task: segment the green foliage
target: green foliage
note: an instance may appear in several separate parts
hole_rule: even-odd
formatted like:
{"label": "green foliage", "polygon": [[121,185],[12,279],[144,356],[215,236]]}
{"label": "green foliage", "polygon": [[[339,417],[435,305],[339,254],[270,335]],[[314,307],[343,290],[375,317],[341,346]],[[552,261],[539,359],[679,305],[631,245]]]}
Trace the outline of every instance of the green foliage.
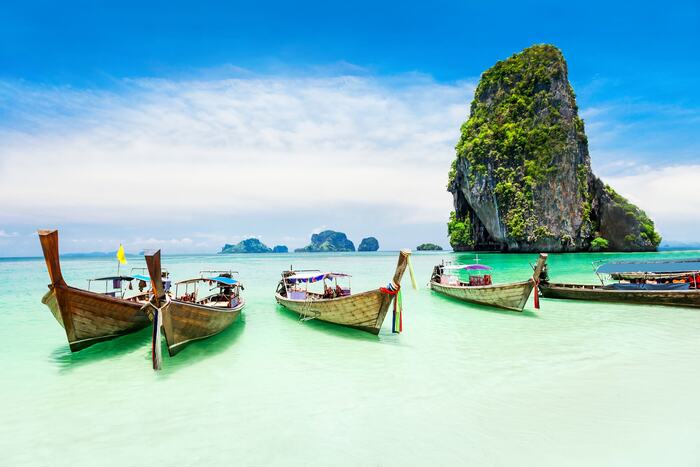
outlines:
{"label": "green foliage", "polygon": [[470,220],[468,218],[458,219],[455,212],[453,210],[450,214],[449,220],[447,224],[450,243],[453,246],[474,246],[474,239],[472,235]]}
{"label": "green foliage", "polygon": [[591,249],[594,251],[606,250],[609,246],[609,243],[607,239],[600,237],[595,237],[591,243]]}
{"label": "green foliage", "polygon": [[235,245],[231,244],[226,244],[222,249],[220,253],[223,254],[246,253],[268,253],[273,251],[258,239],[254,238],[250,238],[245,240],[244,240]]}
{"label": "green foliage", "polygon": [[[548,233],[540,228],[540,223],[534,215],[533,201],[535,190],[546,181],[557,168],[553,158],[566,148],[567,134],[583,132],[583,122],[578,118],[571,121],[562,118],[558,110],[560,106],[552,92],[552,82],[566,76],[566,64],[560,51],[551,45],[536,45],[497,63],[483,74],[476,90],[469,119],[461,126],[461,138],[456,146],[457,158],[467,158],[469,183],[474,184],[474,177],[489,177],[493,182],[494,192],[508,235],[516,240],[535,239]],[[453,163],[449,179],[453,181],[456,171]],[[568,91],[573,102],[573,92],[569,86]]]}
{"label": "green foliage", "polygon": [[440,251],[444,249],[440,246],[432,243],[424,243],[422,244],[417,246],[416,249],[418,251]]}
{"label": "green foliage", "polygon": [[[609,185],[605,185],[605,189],[615,204],[622,208],[626,215],[635,219],[638,223],[640,227],[640,231],[639,238],[642,244],[648,244],[657,247],[661,242],[662,238],[658,232],[656,232],[654,223],[647,215],[644,211],[640,209],[618,193]],[[637,242],[637,238],[631,235],[627,235],[624,240],[629,243]]]}

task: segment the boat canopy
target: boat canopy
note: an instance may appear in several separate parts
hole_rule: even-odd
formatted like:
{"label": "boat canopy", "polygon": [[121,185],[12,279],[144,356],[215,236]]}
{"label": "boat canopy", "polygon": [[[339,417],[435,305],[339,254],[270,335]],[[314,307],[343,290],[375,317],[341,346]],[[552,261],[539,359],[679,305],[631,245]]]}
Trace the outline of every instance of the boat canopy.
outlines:
{"label": "boat canopy", "polygon": [[218,277],[213,277],[206,279],[212,281],[213,281],[227,285],[232,286],[238,283],[238,281],[234,279],[229,277],[217,276]]}
{"label": "boat canopy", "polygon": [[215,277],[201,277],[184,280],[176,283],[176,285],[188,284],[192,283],[201,282],[208,282],[212,281],[227,286],[232,286],[238,284],[238,281],[234,279],[220,276]]}
{"label": "boat canopy", "polygon": [[146,282],[150,282],[150,277],[144,275],[138,274],[137,274],[133,276],[133,279]]}
{"label": "boat canopy", "polygon": [[492,270],[493,268],[489,266],[481,264],[470,264],[468,265],[454,265],[444,266],[444,270],[455,270],[476,271],[483,271]]}
{"label": "boat canopy", "polygon": [[312,283],[320,281],[326,279],[331,279],[341,277],[350,277],[350,274],[327,272],[308,272],[306,273],[300,273],[289,276],[285,279],[290,283]]}
{"label": "boat canopy", "polygon": [[682,259],[654,261],[636,262],[609,262],[601,265],[597,268],[596,273],[601,274],[613,275],[628,274],[637,274],[641,275],[648,274],[664,274],[691,273],[700,271],[700,258],[694,259]]}
{"label": "boat canopy", "polygon": [[105,277],[89,279],[91,281],[112,281],[119,280],[130,281],[134,280],[135,277],[129,276],[107,276],[109,277]]}

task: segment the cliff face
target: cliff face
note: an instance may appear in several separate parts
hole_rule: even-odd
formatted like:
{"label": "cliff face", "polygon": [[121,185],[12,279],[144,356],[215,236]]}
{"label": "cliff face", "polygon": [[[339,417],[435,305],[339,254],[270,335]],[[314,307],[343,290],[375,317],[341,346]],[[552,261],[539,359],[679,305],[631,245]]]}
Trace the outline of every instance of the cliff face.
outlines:
{"label": "cliff face", "polygon": [[660,241],[652,222],[644,213],[601,182],[592,172],[583,121],[579,117],[574,92],[568,81],[566,62],[558,48],[548,45],[536,45],[494,65],[483,74],[475,92],[469,118],[462,126],[460,139],[456,147],[457,156],[450,171],[448,189],[453,195],[455,209],[448,223],[451,244],[456,251],[472,250],[531,251],[587,251],[592,248],[625,251],[654,250]]}

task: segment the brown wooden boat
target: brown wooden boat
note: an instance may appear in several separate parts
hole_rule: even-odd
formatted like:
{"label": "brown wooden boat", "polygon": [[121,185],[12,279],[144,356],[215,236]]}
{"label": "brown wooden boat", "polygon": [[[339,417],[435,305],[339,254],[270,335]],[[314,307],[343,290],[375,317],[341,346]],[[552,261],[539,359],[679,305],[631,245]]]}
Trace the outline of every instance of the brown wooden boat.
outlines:
{"label": "brown wooden boat", "polygon": [[142,308],[143,304],[136,299],[125,299],[72,287],[67,285],[61,273],[58,244],[58,232],[54,230],[39,230],[38,232],[51,282],[49,290],[42,299],[42,303],[48,306],[55,318],[65,329],[71,351],[78,351],[96,343],[140,330],[150,324],[147,314]]}
{"label": "brown wooden boat", "polygon": [[[213,277],[202,277],[175,283],[175,298],[171,298],[162,290],[160,250],[152,254],[146,255],[146,262],[155,292],[151,302],[155,311],[154,316],[153,348],[154,352],[154,369],[160,366],[155,357],[160,347],[160,329],[164,333],[169,355],[174,356],[190,342],[218,334],[232,324],[240,315],[245,303],[240,294],[241,286],[240,282],[232,278],[230,273],[223,272]],[[190,294],[187,286],[198,284],[212,284],[217,292],[203,297],[197,297],[198,290],[196,286]],[[178,293],[184,285],[184,294]]]}
{"label": "brown wooden boat", "polygon": [[540,282],[539,287],[543,297],[555,299],[567,299],[624,303],[688,307],[700,307],[700,290],[664,291],[630,291],[606,289],[603,285]]}
{"label": "brown wooden boat", "polygon": [[[597,301],[623,303],[689,307],[700,307],[700,259],[686,259],[685,258],[649,261],[622,261],[608,262],[597,266],[595,271],[601,281],[601,285],[596,285],[548,282],[546,273],[538,286],[544,298]],[[616,282],[605,284],[606,277]]]}
{"label": "brown wooden boat", "polygon": [[[430,284],[431,289],[438,293],[446,295],[464,301],[521,312],[538,281],[547,259],[547,254],[540,254],[534,269],[532,277],[525,281],[501,284],[491,284],[491,275],[483,273],[492,270],[487,266],[478,264],[457,266],[441,265],[435,266]],[[461,281],[456,275],[449,274],[450,270],[464,270],[470,273],[470,282]]]}
{"label": "brown wooden boat", "polygon": [[[380,330],[390,305],[395,296],[386,292],[385,287],[356,294],[352,294],[349,289],[338,286],[332,292],[332,298],[327,294],[315,293],[299,289],[295,286],[301,283],[315,282],[314,278],[320,281],[330,278],[348,276],[344,274],[314,272],[310,274],[306,274],[307,280],[300,276],[300,271],[284,271],[275,296],[279,304],[298,314],[304,319],[316,319],[327,322],[346,326],[377,334]],[[398,261],[393,280],[394,290],[398,290],[403,275],[408,263],[410,254],[410,250],[402,250],[399,255]]]}

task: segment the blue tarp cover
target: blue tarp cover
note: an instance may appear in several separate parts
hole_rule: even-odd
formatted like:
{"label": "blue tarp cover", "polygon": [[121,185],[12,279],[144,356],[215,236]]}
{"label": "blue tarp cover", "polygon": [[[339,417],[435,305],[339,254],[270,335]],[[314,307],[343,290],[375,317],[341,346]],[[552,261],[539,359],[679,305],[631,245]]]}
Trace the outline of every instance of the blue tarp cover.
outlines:
{"label": "blue tarp cover", "polygon": [[636,262],[611,262],[600,265],[596,272],[602,274],[642,273],[656,274],[673,273],[680,273],[700,271],[700,259],[679,259],[675,260],[656,261]]}
{"label": "blue tarp cover", "polygon": [[604,286],[604,289],[611,290],[620,290],[631,291],[635,290],[644,291],[659,291],[682,290],[689,290],[690,283],[654,284],[642,284],[620,283]]}
{"label": "blue tarp cover", "polygon": [[234,279],[226,277],[218,276],[216,277],[206,279],[209,280],[214,281],[228,285],[233,285],[237,283],[238,281]]}
{"label": "blue tarp cover", "polygon": [[150,282],[150,277],[149,277],[143,275],[137,274],[133,276],[133,279],[141,281]]}

